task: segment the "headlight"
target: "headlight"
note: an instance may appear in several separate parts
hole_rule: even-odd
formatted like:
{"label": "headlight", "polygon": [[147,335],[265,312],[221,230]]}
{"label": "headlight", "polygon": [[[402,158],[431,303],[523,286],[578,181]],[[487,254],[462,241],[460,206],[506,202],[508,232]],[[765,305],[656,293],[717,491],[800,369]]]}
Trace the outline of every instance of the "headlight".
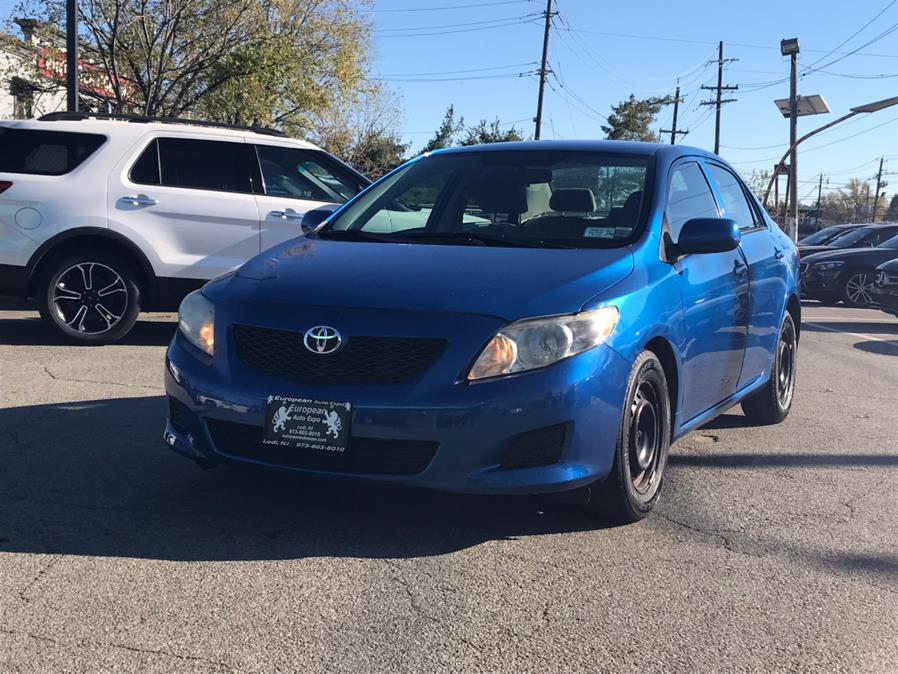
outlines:
{"label": "headlight", "polygon": [[841,268],[846,263],[843,261],[833,261],[831,262],[821,262],[813,264],[812,267],[813,270],[818,272],[829,271],[835,270]]}
{"label": "headlight", "polygon": [[191,343],[202,351],[212,356],[214,344],[214,319],[215,311],[213,303],[199,291],[195,291],[186,296],[181,303],[179,310],[179,328],[184,337]]}
{"label": "headlight", "polygon": [[510,324],[497,333],[482,351],[467,375],[468,380],[476,380],[544,367],[563,359],[583,352],[606,341],[613,331],[619,317],[619,310],[612,305],[574,315],[524,320]]}

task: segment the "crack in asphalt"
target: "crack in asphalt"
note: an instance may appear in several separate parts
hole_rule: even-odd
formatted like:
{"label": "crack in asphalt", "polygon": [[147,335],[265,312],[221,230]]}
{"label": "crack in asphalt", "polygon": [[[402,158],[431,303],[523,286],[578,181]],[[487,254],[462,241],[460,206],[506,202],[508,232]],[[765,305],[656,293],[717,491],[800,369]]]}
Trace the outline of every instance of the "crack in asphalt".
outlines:
{"label": "crack in asphalt", "polygon": [[684,529],[704,536],[718,539],[724,548],[730,552],[755,558],[762,558],[766,555],[759,553],[750,551],[734,547],[733,543],[730,538],[726,535],[717,531],[706,529],[680,521],[668,515],[655,511],[654,515]]}
{"label": "crack in asphalt", "polygon": [[27,596],[29,591],[38,584],[49,571],[62,560],[63,555],[56,554],[50,556],[50,558],[35,575],[18,593],[20,600],[27,604],[33,600]]}
{"label": "crack in asphalt", "polygon": [[164,391],[164,388],[160,386],[153,386],[141,384],[128,384],[119,382],[99,380],[82,379],[62,377],[55,374],[46,366],[43,366],[43,370],[52,380],[76,383],[85,383],[116,386],[127,388],[136,388],[157,391]]}
{"label": "crack in asphalt", "polygon": [[67,647],[84,648],[95,647],[120,649],[136,653],[170,657],[178,660],[200,662],[216,667],[221,671],[230,672],[234,671],[229,664],[213,660],[200,656],[180,654],[167,651],[111,642],[99,641],[92,641],[85,639],[75,642],[63,640],[23,630],[13,629],[7,626],[0,625],[0,633],[11,635],[24,636],[28,638]]}

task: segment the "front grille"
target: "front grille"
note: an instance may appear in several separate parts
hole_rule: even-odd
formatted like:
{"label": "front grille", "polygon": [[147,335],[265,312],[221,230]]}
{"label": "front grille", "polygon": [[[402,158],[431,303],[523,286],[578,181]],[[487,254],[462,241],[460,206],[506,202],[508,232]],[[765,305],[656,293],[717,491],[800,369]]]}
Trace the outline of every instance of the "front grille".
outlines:
{"label": "front grille", "polygon": [[237,324],[232,328],[238,357],[248,366],[259,371],[293,379],[312,385],[386,385],[408,383],[420,377],[446,349],[446,339],[432,338],[353,336],[347,337],[345,346],[333,354],[322,354],[310,352],[303,343],[303,333]]}
{"label": "front grille", "polygon": [[246,459],[284,467],[352,474],[387,475],[412,475],[422,472],[430,463],[438,447],[438,443],[390,439],[351,437],[346,451],[341,453],[321,451],[299,448],[270,447],[262,444],[263,427],[209,419],[206,423],[217,452],[237,458]]}

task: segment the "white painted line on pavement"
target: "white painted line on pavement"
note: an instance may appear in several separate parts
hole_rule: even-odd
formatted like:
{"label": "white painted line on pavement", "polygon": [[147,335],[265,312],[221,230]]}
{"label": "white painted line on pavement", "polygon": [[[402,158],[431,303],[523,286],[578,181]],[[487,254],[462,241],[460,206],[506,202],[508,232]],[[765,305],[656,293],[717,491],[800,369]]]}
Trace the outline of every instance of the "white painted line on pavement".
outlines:
{"label": "white painted line on pavement", "polygon": [[802,316],[802,322],[811,322],[817,320],[837,322],[858,323],[866,323],[889,324],[892,322],[887,319],[851,318],[846,318],[823,316],[810,316],[812,317]]}
{"label": "white painted line on pavement", "polygon": [[898,339],[885,339],[881,337],[868,334],[858,333],[840,330],[828,326],[806,321],[802,321],[802,324],[811,325],[825,331],[852,336],[858,338],[871,340],[890,344],[898,348]]}

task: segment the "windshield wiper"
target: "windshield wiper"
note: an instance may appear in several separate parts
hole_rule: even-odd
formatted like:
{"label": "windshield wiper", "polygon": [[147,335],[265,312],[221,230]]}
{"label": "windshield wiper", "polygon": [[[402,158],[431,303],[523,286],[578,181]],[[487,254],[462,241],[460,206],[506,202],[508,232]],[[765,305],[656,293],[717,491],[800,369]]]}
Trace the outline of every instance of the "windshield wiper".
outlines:
{"label": "windshield wiper", "polygon": [[431,232],[420,229],[396,233],[394,237],[415,241],[448,242],[446,243],[463,242],[475,245],[506,247],[544,248],[571,248],[572,246],[550,242],[540,239],[533,240],[513,238],[501,235],[493,235],[482,232],[474,231],[446,232]]}
{"label": "windshield wiper", "polygon": [[324,229],[316,234],[319,238],[328,239],[350,241],[390,242],[391,238],[389,235],[379,235],[365,232],[358,230],[342,230]]}

